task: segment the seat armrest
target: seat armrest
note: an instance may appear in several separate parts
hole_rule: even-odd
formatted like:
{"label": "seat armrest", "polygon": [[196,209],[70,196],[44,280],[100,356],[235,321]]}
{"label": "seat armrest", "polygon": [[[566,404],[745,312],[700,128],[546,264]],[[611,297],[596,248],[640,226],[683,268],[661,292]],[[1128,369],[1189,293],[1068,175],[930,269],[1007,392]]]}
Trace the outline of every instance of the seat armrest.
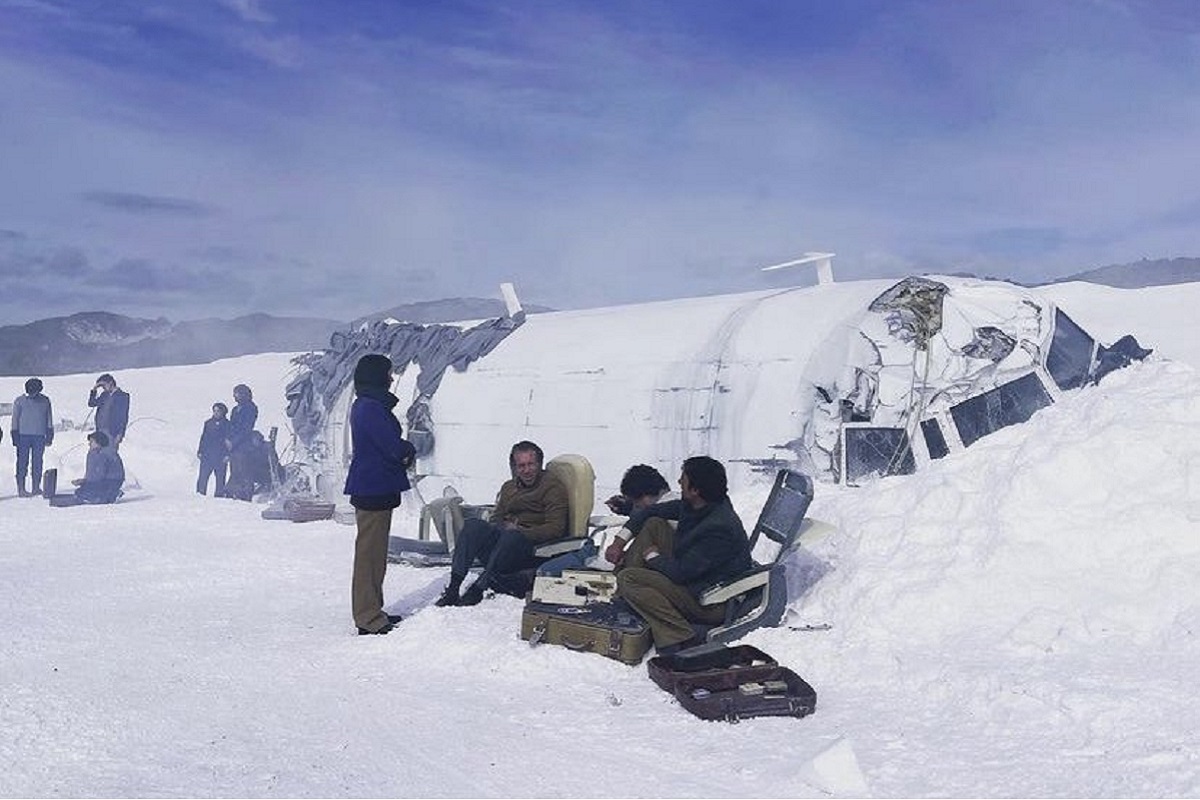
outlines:
{"label": "seat armrest", "polygon": [[592,515],[589,519],[588,523],[591,528],[605,528],[622,526],[629,520],[629,516],[609,514]]}
{"label": "seat armrest", "polygon": [[766,566],[756,568],[730,580],[715,584],[705,589],[700,593],[699,602],[702,606],[719,604],[753,589],[764,586],[767,582],[771,567]]}
{"label": "seat armrest", "polygon": [[578,550],[590,541],[590,537],[565,537],[544,542],[535,546],[533,552],[534,556],[540,558],[549,558]]}
{"label": "seat armrest", "polygon": [[477,518],[487,520],[491,512],[495,508],[495,504],[470,504],[463,502],[460,507],[463,513],[464,519]]}

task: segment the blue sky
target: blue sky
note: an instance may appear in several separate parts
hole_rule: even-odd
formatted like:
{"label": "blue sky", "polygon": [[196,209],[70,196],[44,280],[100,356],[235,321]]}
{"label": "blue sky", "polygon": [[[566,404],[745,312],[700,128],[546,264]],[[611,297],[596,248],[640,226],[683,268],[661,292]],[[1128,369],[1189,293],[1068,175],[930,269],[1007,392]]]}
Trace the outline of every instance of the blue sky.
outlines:
{"label": "blue sky", "polygon": [[1200,255],[1200,3],[1091,0],[978,2],[890,0],[444,2],[395,0],[78,0],[0,0],[0,324],[97,309],[176,320],[264,312],[347,319],[405,302],[453,296],[498,296],[498,283],[513,280],[523,301],[565,308],[764,288],[804,281],[804,275],[757,271],[810,250],[833,251],[839,278],[888,277],[916,272],[961,271],[1033,281],[1137,259]]}

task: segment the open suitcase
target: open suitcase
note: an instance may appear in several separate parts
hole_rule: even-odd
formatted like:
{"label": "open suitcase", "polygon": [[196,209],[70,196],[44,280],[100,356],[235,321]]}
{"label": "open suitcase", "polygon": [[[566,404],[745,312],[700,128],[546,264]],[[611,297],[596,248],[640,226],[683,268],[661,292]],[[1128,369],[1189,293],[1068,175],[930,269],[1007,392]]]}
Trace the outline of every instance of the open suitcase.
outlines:
{"label": "open suitcase", "polygon": [[533,646],[544,643],[562,646],[580,652],[592,652],[632,665],[640,664],[652,643],[649,628],[639,616],[627,608],[609,603],[591,603],[584,605],[570,605],[546,603],[530,600],[522,612],[521,637]]}
{"label": "open suitcase", "polygon": [[705,645],[668,656],[656,656],[647,664],[651,679],[664,690],[672,693],[684,708],[702,719],[735,722],[745,718],[765,716],[785,716],[802,717],[815,712],[816,691],[797,674],[757,648],[745,645],[733,647]]}

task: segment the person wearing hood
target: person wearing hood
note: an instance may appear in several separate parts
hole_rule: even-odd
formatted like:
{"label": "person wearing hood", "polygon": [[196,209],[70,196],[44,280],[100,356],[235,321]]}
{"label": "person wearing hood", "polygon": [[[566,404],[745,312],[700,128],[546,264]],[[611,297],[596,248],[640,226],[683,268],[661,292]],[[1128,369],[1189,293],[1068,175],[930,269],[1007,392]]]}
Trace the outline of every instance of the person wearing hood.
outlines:
{"label": "person wearing hood", "polygon": [[[11,441],[16,450],[16,478],[19,497],[28,497],[40,494],[44,451],[53,441],[54,434],[52,404],[49,398],[42,393],[44,383],[34,376],[25,382],[25,393],[14,400],[11,421]],[[32,466],[32,489],[27,491],[25,478]]]}
{"label": "person wearing hood", "polygon": [[393,365],[389,358],[379,353],[360,357],[354,372],[355,399],[350,410],[352,456],[344,489],[354,509],[357,529],[351,588],[352,614],[359,634],[386,634],[400,618],[383,612],[383,586],[387,564],[388,541],[393,512],[401,503],[402,493],[411,487],[407,471],[417,457],[413,445],[404,439],[401,425],[393,411],[399,400],[390,390]]}

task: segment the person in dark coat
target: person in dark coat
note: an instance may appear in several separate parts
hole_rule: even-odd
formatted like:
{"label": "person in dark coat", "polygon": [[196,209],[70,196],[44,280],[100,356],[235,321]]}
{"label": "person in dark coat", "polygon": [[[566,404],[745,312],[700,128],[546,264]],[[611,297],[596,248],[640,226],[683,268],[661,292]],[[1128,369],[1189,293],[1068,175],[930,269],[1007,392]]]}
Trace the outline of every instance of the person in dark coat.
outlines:
{"label": "person in dark coat", "polygon": [[387,564],[388,541],[393,512],[401,503],[402,493],[411,487],[407,471],[416,458],[415,448],[403,436],[401,424],[392,411],[399,401],[390,391],[393,365],[387,356],[369,353],[358,360],[354,374],[355,399],[350,410],[352,456],[344,489],[354,509],[357,529],[351,588],[352,613],[358,634],[386,634],[400,618],[383,612],[383,586]]}
{"label": "person in dark coat", "polygon": [[100,376],[89,394],[88,406],[95,409],[95,429],[105,433],[113,450],[118,449],[125,437],[129,421],[130,405],[130,396],[118,387],[115,379],[111,374],[105,373]]}
{"label": "person in dark coat", "polygon": [[[749,540],[742,523],[728,497],[726,471],[721,463],[705,455],[685,459],[680,476],[681,500],[653,505],[631,518],[629,524],[634,537],[629,549],[609,556],[618,563],[617,593],[648,622],[656,649],[663,656],[703,642],[690,624],[715,625],[725,621],[725,603],[702,607],[698,601],[699,593],[712,584],[736,577],[752,568]],[[672,530],[668,520],[678,520],[678,526]]]}
{"label": "person in dark coat", "polygon": [[243,466],[253,459],[251,453],[241,452],[252,446],[252,438],[258,415],[257,405],[253,401],[252,389],[245,384],[237,384],[233,389],[235,404],[230,413],[229,424],[227,428],[226,447],[229,458],[229,483],[242,487],[251,486],[255,481],[244,473]]}
{"label": "person in dark coat", "polygon": [[109,438],[103,431],[94,431],[87,436],[89,450],[87,457],[84,477],[71,482],[77,487],[73,494],[57,494],[48,498],[51,506],[60,507],[84,504],[112,504],[121,496],[125,473],[122,460]]}
{"label": "person in dark coat", "polygon": [[[35,377],[25,381],[25,393],[14,400],[11,421],[11,441],[16,450],[16,477],[19,497],[28,497],[40,494],[43,469],[43,456],[45,448],[52,444],[54,435],[52,403],[42,392],[43,382]],[[32,466],[32,489],[27,491],[26,476]]]}
{"label": "person in dark coat", "polygon": [[228,462],[228,451],[226,443],[228,436],[229,421],[226,417],[228,410],[224,403],[218,402],[213,404],[211,417],[205,420],[198,446],[197,455],[201,462],[195,491],[205,496],[210,476],[215,476],[214,497],[224,497]]}

